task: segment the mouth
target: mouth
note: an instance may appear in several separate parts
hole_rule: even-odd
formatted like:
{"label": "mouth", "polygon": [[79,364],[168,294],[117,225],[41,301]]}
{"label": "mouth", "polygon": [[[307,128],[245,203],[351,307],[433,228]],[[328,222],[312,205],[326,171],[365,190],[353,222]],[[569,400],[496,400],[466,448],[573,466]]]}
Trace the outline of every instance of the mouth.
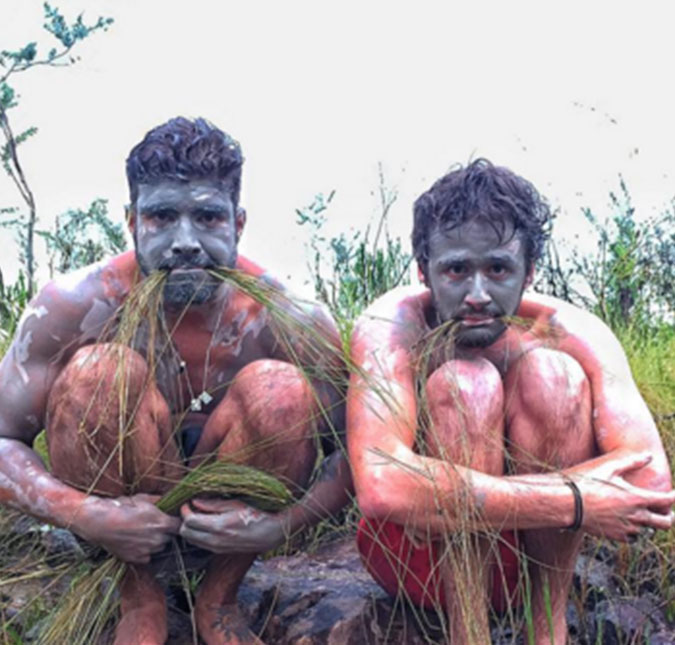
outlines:
{"label": "mouth", "polygon": [[204,273],[206,268],[200,267],[176,267],[168,271],[169,274],[176,274],[180,275],[183,274],[188,275],[193,274]]}
{"label": "mouth", "polygon": [[495,317],[489,316],[477,316],[465,316],[460,318],[459,322],[462,326],[469,327],[474,327],[483,326],[491,324],[495,322]]}

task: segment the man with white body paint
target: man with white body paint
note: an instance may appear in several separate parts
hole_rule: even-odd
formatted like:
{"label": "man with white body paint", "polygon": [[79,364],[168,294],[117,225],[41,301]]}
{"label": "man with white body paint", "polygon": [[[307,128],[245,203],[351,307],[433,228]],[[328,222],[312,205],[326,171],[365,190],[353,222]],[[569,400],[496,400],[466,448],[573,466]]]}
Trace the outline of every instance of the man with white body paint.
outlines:
{"label": "man with white body paint", "polygon": [[[341,397],[334,385],[313,372],[315,390],[288,355],[272,326],[269,311],[257,300],[213,277],[209,270],[218,267],[235,268],[281,290],[256,264],[236,254],[246,215],[238,205],[242,158],[238,143],[206,121],[176,118],[152,130],[131,152],[126,164],[131,200],[128,218],[136,249],[53,281],[40,292],[26,312],[13,343],[0,365],[0,502],[55,525],[68,527],[86,540],[102,546],[130,565],[121,587],[121,619],[116,632],[116,645],[161,644],[167,639],[167,612],[164,594],[148,566],[152,555],[162,550],[174,534],[212,554],[196,599],[195,616],[200,636],[207,645],[258,643],[236,608],[236,591],[256,555],[282,544],[288,536],[339,510],[348,498],[351,475],[339,450],[334,451],[301,501],[279,514],[265,513],[235,501],[193,500],[176,518],[159,511],[153,503],[198,459],[207,455],[230,456],[282,478],[298,493],[308,482],[316,460],[316,437],[322,422],[319,400],[332,415],[335,426],[341,427]],[[148,353],[100,342],[104,327],[114,325],[120,308],[139,281],[154,271],[166,272],[161,318],[170,332],[173,358],[149,374]],[[341,374],[340,345],[334,324],[319,308],[305,307],[302,321],[336,351],[324,352],[327,370]],[[117,445],[121,411],[114,383],[121,369],[127,381],[127,410],[134,409],[134,420],[121,448]],[[50,474],[30,446],[40,429],[45,427],[52,469]],[[176,419],[182,419],[179,439],[173,435]]]}
{"label": "man with white body paint", "polygon": [[567,638],[565,612],[574,564],[584,532],[625,541],[643,529],[669,529],[673,525],[671,473],[656,426],[633,381],[623,350],[611,331],[593,315],[553,298],[523,293],[533,280],[534,265],[542,251],[549,210],[532,185],[507,169],[479,160],[445,175],[414,203],[413,249],[426,286],[394,290],[373,305],[356,324],[351,346],[355,366],[347,401],[347,439],[357,498],[364,515],[357,540],[368,569],[391,594],[403,591],[415,602],[447,611],[452,644],[488,644],[487,604],[503,611],[511,601],[522,569],[514,555],[515,531],[530,564],[533,621],[537,645],[563,645]]}

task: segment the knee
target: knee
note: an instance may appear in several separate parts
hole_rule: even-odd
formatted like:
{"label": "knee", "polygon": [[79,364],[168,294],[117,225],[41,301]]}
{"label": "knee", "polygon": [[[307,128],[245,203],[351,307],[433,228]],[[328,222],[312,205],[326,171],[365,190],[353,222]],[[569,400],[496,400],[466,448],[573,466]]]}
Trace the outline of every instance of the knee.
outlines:
{"label": "knee", "polygon": [[540,410],[548,416],[554,409],[567,408],[576,409],[590,397],[590,387],[586,375],[578,362],[567,354],[554,350],[539,348],[527,353],[514,364],[507,374],[505,381],[508,399],[516,402],[529,411]]}
{"label": "knee", "polygon": [[539,470],[543,463],[550,467],[562,468],[580,462],[593,456],[595,450],[591,418],[590,385],[583,370],[577,361],[563,353],[546,349],[538,349],[526,354],[510,369],[505,381],[506,389],[508,435],[517,462],[528,470]]}
{"label": "knee", "polygon": [[148,367],[144,358],[135,351],[122,345],[101,343],[86,346],[78,349],[58,376],[50,392],[48,406],[52,406],[58,401],[59,406],[69,402],[77,404],[88,401],[94,396],[98,399],[110,391],[116,383],[131,394],[140,393],[148,375]]}
{"label": "knee", "polygon": [[464,409],[468,403],[473,409],[478,405],[483,409],[497,411],[500,415],[503,411],[503,393],[502,378],[495,366],[487,360],[482,358],[475,360],[452,360],[445,363],[430,376],[426,385],[427,400],[431,409]]}
{"label": "knee", "polygon": [[306,409],[313,397],[312,388],[308,379],[299,368],[294,365],[282,361],[265,359],[253,361],[239,371],[230,387],[228,394],[241,402],[250,413],[263,406],[266,410],[273,409],[275,414],[283,418],[283,414],[288,414],[299,408]]}

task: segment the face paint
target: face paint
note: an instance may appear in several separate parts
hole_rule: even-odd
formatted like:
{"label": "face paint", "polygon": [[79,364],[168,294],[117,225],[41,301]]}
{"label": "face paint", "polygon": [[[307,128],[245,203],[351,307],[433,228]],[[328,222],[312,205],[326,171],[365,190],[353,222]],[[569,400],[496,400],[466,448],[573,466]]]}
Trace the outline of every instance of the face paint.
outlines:
{"label": "face paint", "polygon": [[14,364],[25,386],[30,380],[24,365],[29,359],[29,348],[32,341],[32,331],[24,331],[24,334],[14,342]]}
{"label": "face paint", "polygon": [[252,508],[247,508],[239,512],[239,516],[243,524],[247,526],[253,523],[259,522],[263,517],[262,513]]}
{"label": "face paint", "polygon": [[243,216],[236,216],[229,187],[221,182],[212,180],[164,181],[154,184],[140,184],[135,208],[134,238],[138,263],[146,275],[155,270],[167,270],[169,274],[164,294],[165,302],[171,306],[184,306],[188,304],[202,304],[212,299],[221,283],[207,273],[207,269],[221,266],[234,267],[237,255],[237,245],[243,222]]}
{"label": "face paint", "polygon": [[98,298],[94,298],[92,305],[80,323],[81,338],[82,342],[89,340],[98,340],[104,327],[112,317],[116,310],[116,305]]}
{"label": "face paint", "polygon": [[505,329],[504,317],[513,315],[517,311],[528,276],[523,244],[517,235],[506,235],[504,241],[487,221],[477,218],[446,232],[438,228],[431,233],[429,240],[429,259],[427,273],[427,283],[431,291],[435,310],[440,322],[453,321],[457,322],[455,342],[460,346],[469,347],[486,347],[495,342]]}

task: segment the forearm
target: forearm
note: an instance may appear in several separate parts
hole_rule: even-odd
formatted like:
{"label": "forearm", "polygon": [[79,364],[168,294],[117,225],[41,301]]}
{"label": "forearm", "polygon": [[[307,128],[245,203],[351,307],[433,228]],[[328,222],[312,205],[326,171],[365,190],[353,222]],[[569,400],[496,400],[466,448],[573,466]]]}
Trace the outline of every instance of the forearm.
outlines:
{"label": "forearm", "polygon": [[14,439],[0,438],[0,503],[57,526],[68,527],[77,522],[78,512],[86,502],[89,496],[63,483],[49,474],[38,455],[24,443]]}
{"label": "forearm", "polygon": [[303,497],[295,504],[281,513],[282,526],[285,536],[289,536],[313,526],[322,520],[335,515],[353,498],[353,486],[348,461],[342,451],[337,450],[324,460],[319,476]]}
{"label": "forearm", "polygon": [[543,528],[562,528],[572,524],[574,517],[574,496],[562,475],[556,473],[519,476],[496,477],[434,459],[415,455],[412,459],[380,465],[376,477],[367,484],[368,489],[379,491],[363,509],[365,514],[409,526],[414,529],[439,534],[457,530],[489,530]]}

